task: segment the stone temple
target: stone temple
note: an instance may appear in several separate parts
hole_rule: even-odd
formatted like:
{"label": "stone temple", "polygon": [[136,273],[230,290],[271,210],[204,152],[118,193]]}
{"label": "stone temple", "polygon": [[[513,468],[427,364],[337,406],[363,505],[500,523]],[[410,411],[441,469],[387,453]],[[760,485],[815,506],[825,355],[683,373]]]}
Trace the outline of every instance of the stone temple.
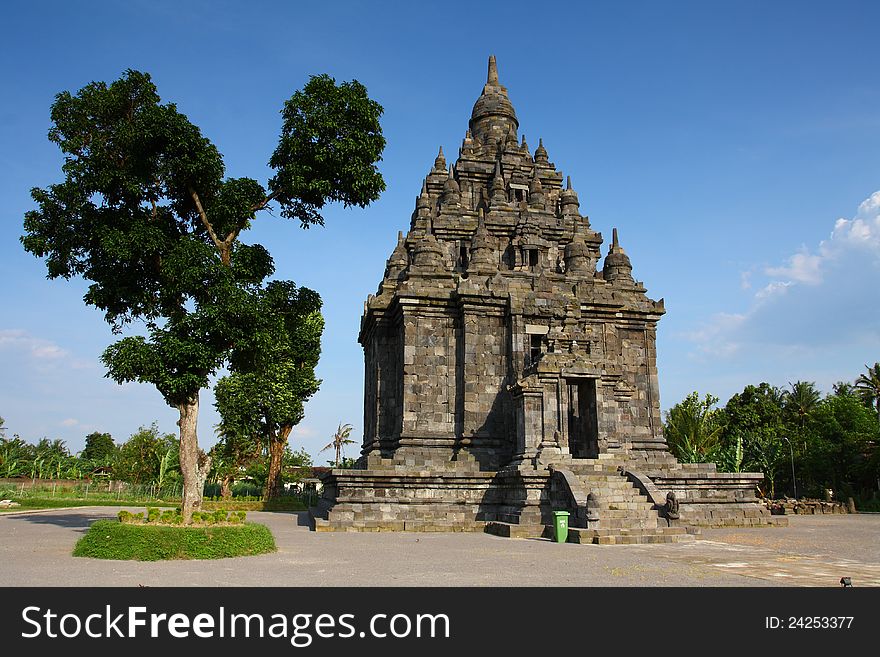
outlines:
{"label": "stone temple", "polygon": [[754,497],[760,473],[718,473],[713,464],[682,464],[668,451],[662,429],[656,361],[656,331],[665,303],[649,299],[614,231],[610,247],[602,258],[603,237],[581,211],[577,192],[552,162],[541,140],[534,151],[518,136],[519,122],[505,87],[500,83],[494,57],[489,57],[488,78],[474,106],[457,161],[448,167],[442,149],[423,183],[406,235],[400,234],[376,293],[367,299],[358,339],[365,352],[364,441],[356,469],[334,469],[324,477],[324,495],[311,514],[317,531],[488,531],[509,536],[541,536],[552,523],[554,509],[570,511],[570,541],[605,543],[686,541],[699,525],[760,525],[777,521]]}

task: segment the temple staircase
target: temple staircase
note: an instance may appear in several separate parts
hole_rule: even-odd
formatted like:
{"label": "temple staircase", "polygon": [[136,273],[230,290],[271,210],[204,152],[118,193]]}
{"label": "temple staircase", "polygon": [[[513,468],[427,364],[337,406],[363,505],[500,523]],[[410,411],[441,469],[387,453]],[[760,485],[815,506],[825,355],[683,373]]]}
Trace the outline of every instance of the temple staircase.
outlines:
{"label": "temple staircase", "polygon": [[610,455],[603,455],[595,459],[574,459],[551,468],[551,498],[567,505],[570,513],[569,542],[603,544],[667,543],[693,541],[695,533],[688,533],[688,527],[670,526],[656,502],[652,501],[641,491],[618,469],[624,464]]}
{"label": "temple staircase", "polygon": [[[681,526],[671,526],[663,514],[658,491],[640,490],[632,479],[619,470],[625,463],[612,455],[603,454],[594,459],[567,459],[550,465],[550,504],[553,510],[567,510],[569,514],[568,542],[608,545],[655,543],[673,543],[693,541],[698,529]],[[554,538],[555,531],[552,524],[518,526],[514,523],[496,523],[487,525],[487,531],[498,535],[516,537],[533,537],[537,534],[547,538]]]}

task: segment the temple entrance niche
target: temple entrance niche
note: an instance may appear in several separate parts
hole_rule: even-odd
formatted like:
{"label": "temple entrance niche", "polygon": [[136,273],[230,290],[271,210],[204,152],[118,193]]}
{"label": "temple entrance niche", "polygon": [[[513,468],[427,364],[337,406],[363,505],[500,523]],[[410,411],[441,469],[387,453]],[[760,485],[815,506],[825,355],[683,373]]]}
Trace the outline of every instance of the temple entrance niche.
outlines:
{"label": "temple entrance niche", "polygon": [[568,402],[568,437],[570,454],[575,458],[596,458],[599,453],[597,401],[596,392],[596,380],[591,378],[567,380]]}

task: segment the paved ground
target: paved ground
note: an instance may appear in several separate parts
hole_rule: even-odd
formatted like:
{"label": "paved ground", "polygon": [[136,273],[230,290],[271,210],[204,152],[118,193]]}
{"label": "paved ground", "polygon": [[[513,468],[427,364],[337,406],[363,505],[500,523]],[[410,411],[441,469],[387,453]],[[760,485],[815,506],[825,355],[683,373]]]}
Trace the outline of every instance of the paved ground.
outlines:
{"label": "paved ground", "polygon": [[212,561],[132,562],[94,560],[69,556],[75,543],[93,520],[116,516],[118,507],[92,507],[15,515],[0,515],[0,586],[517,586],[838,586],[841,576],[850,576],[854,586],[880,586],[880,515],[791,516],[788,528],[704,530],[701,539],[692,543],[664,545],[604,546],[558,544],[545,540],[508,539],[485,534],[350,533],[315,533],[308,530],[304,514],[249,513],[247,519],[270,526],[280,550],[275,554]]}

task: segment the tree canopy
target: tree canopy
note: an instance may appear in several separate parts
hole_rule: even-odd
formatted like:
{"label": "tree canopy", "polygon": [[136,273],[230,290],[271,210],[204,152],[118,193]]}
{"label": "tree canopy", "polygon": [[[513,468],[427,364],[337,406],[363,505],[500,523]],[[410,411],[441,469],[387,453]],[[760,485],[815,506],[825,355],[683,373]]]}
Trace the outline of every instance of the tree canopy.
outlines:
{"label": "tree canopy", "polygon": [[870,367],[869,373],[856,379],[856,383],[837,382],[831,394],[823,396],[812,382],[797,381],[784,391],[765,382],[755,385],[748,385],[739,393],[733,394],[723,408],[715,410],[712,406],[716,399],[708,394],[702,401],[696,391],[666,413],[665,433],[670,448],[680,461],[715,461],[723,471],[763,471],[766,481],[765,494],[774,498],[779,491],[822,497],[826,489],[831,489],[840,497],[852,496],[876,507],[880,492],[880,422],[874,408],[874,398],[863,391],[870,388]]}
{"label": "tree canopy", "polygon": [[382,109],[356,80],[338,85],[327,75],[315,76],[284,104],[280,139],[268,163],[275,173],[265,186],[251,178],[226,178],[224,160],[215,146],[171,103],[162,103],[149,74],[130,70],[113,83],[93,82],[75,94],[60,92],[52,105],[49,137],[64,153],[63,182],[31,190],[37,208],[25,213],[24,249],[45,260],[49,279],[81,276],[90,283],[83,301],[101,310],[116,334],[135,319],[144,322],[146,335],[126,336],[108,347],[101,358],[111,378],[120,383],[134,381],[152,384],[180,414],[180,461],[184,482],[184,518],[200,505],[202,487],[211,461],[197,446],[198,394],[234,351],[269,314],[299,300],[300,292],[291,282],[271,288],[265,282],[274,272],[274,260],[262,244],[244,244],[238,239],[260,212],[277,203],[283,216],[298,219],[303,226],[323,223],[321,210],[329,201],[365,207],[385,189],[376,165],[385,144],[379,123]]}
{"label": "tree canopy", "polygon": [[102,461],[112,457],[117,448],[115,443],[109,433],[93,432],[86,436],[84,450],[80,453],[81,458],[96,461]]}

